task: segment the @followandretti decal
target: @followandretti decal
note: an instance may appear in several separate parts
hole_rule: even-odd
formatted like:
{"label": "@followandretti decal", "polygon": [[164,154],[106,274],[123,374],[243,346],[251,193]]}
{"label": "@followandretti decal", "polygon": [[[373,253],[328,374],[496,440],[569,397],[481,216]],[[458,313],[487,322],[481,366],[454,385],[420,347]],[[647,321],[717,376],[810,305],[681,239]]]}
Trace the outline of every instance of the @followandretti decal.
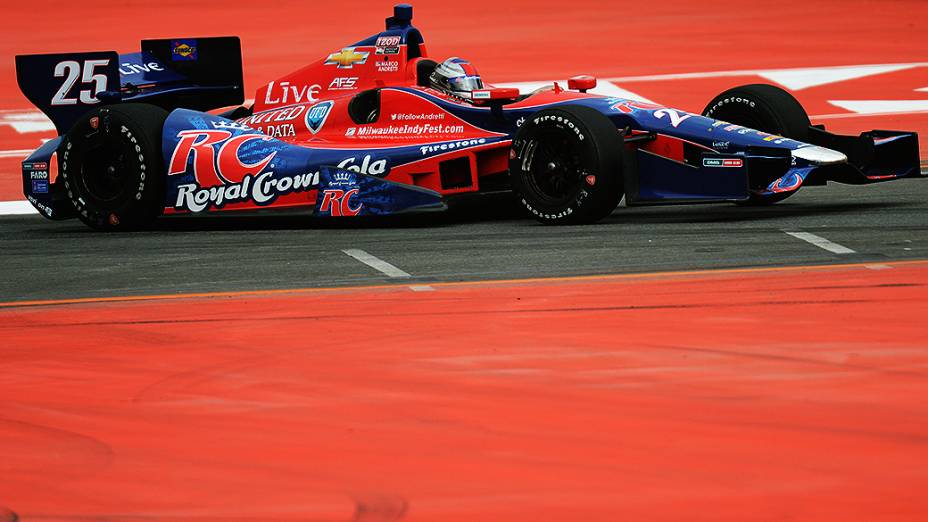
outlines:
{"label": "@followandretti decal", "polygon": [[[265,170],[277,154],[275,150],[256,162],[246,163],[239,158],[239,151],[243,145],[254,140],[271,141],[271,137],[260,134],[245,134],[232,137],[232,133],[224,130],[188,130],[178,133],[179,141],[172,155],[168,172],[169,176],[187,174],[189,160],[193,157],[193,172],[197,182],[179,185],[174,209],[199,212],[212,208],[220,209],[228,204],[240,202],[251,202],[259,206],[269,205],[282,195],[310,190],[319,184],[319,172],[282,176],[276,176],[273,170]],[[217,153],[215,145],[220,145]]]}

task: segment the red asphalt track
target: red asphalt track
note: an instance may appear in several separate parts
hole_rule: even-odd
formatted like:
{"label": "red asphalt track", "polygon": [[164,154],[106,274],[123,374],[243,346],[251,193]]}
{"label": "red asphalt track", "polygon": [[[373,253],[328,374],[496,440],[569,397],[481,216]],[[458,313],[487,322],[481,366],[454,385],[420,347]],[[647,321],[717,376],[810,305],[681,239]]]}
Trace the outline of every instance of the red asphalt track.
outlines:
{"label": "red asphalt track", "polygon": [[[315,290],[0,307],[0,522],[147,521],[440,521],[448,520],[601,521],[928,520],[928,350],[928,262],[888,263],[889,269],[860,266],[774,269],[493,283],[437,284],[434,292],[412,292],[406,287]],[[590,72],[604,78],[706,71],[928,62],[928,5],[923,1],[790,1],[743,3],[673,0],[643,4],[607,2],[475,2],[416,1],[416,19],[434,57],[464,53],[490,81],[540,80]],[[249,89],[380,28],[391,3],[328,5],[303,1],[248,3],[235,0],[202,6],[192,2],[7,2],[0,45],[0,111],[29,109],[13,82],[14,53],[136,48],[139,37],[242,35]],[[926,67],[803,90],[797,94],[812,114],[844,114],[827,99],[928,99]],[[639,81],[619,85],[659,102],[696,111],[717,92],[746,78],[724,77],[682,81]],[[899,127],[928,134],[928,115],[920,114],[829,119],[823,122],[841,131]],[[22,199],[16,158],[0,159],[0,200]],[[19,133],[0,125],[0,150],[31,148],[48,135]]]}
{"label": "red asphalt track", "polygon": [[772,269],[494,283],[437,284],[433,292],[412,292],[406,287],[280,293],[276,294],[0,308],[0,404],[0,503],[19,514],[21,522],[175,520],[429,521],[446,520],[603,521],[924,520],[928,512],[928,440],[927,261],[877,266]]}

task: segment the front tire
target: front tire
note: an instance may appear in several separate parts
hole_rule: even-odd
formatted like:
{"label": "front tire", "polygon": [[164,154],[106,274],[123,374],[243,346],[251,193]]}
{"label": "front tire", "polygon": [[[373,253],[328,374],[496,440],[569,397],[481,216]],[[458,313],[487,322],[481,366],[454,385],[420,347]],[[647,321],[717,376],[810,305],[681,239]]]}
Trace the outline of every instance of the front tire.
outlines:
{"label": "front tire", "polygon": [[98,230],[129,230],[146,226],[163,212],[165,185],[161,149],[161,132],[168,113],[159,107],[141,104],[126,104],[103,107],[90,112],[79,120],[65,136],[59,150],[61,161],[61,175],[67,196],[74,206],[80,219],[89,226]]}
{"label": "front tire", "polygon": [[[703,112],[704,116],[715,119],[800,141],[807,141],[811,122],[804,108],[790,93],[776,86],[764,84],[752,84],[732,88],[716,96],[706,107]],[[792,191],[766,196],[760,196],[752,192],[748,200],[738,204],[750,206],[767,206],[783,200],[796,193]]]}
{"label": "front tire", "polygon": [[527,118],[514,137],[509,169],[510,181],[520,203],[531,215],[544,224],[579,224],[596,222],[607,216],[616,208],[623,194],[622,163],[623,139],[613,123],[605,116],[593,109],[580,106],[565,106],[540,111]]}

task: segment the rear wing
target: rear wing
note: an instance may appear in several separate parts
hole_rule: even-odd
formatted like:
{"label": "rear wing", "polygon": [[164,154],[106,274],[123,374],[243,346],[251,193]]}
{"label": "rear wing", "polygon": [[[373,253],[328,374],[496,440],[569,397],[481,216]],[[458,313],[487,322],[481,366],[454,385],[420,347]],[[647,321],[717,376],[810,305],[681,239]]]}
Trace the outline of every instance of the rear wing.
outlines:
{"label": "rear wing", "polygon": [[24,95],[53,121],[59,134],[64,134],[83,114],[101,104],[133,102],[151,103],[169,110],[180,107],[203,111],[242,103],[244,99],[241,47],[238,37],[211,37],[143,40],[140,53],[118,54],[114,51],[16,56],[17,83]]}

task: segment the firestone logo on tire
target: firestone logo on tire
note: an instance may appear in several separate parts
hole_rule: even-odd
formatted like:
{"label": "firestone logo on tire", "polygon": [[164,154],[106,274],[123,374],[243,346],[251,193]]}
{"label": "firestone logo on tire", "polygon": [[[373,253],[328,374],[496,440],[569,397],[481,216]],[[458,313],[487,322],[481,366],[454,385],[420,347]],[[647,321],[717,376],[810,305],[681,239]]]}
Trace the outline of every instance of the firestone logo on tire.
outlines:
{"label": "firestone logo on tire", "polygon": [[584,141],[585,137],[577,125],[573,123],[570,119],[562,116],[554,115],[543,115],[545,116],[540,116],[533,119],[533,123],[537,125],[544,122],[553,122],[558,125],[572,130],[577,136],[580,141]]}
{"label": "firestone logo on tire", "polygon": [[247,143],[255,140],[268,141],[273,138],[262,134],[243,134],[232,137],[232,132],[225,130],[186,130],[177,134],[179,139],[169,163],[168,176],[182,175],[188,173],[188,165],[192,157],[195,183],[179,185],[174,208],[199,212],[212,208],[221,208],[230,203],[250,201],[259,206],[269,205],[281,195],[308,190],[319,184],[319,172],[308,173],[291,176],[275,177],[273,171],[265,171],[276,155],[276,151],[253,163],[245,163],[239,157],[239,150]]}

